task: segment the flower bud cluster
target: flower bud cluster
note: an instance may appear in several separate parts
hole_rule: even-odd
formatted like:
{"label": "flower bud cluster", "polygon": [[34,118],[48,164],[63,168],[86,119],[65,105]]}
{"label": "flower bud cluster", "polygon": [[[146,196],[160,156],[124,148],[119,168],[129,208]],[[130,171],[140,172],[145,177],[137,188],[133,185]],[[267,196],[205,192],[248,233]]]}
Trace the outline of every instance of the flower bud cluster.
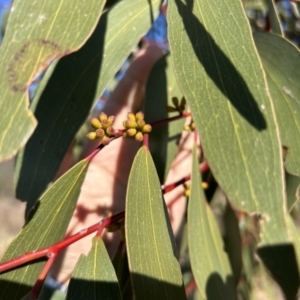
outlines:
{"label": "flower bud cluster", "polygon": [[179,112],[181,114],[183,113],[186,107],[186,100],[183,96],[179,104],[179,101],[177,97],[173,97],[172,100],[172,102],[174,106],[169,106],[169,104],[166,108],[167,112]]}
{"label": "flower bud cluster", "polygon": [[87,133],[87,137],[92,140],[99,139],[100,137],[102,144],[106,145],[110,142],[110,138],[116,134],[115,130],[112,126],[115,120],[115,116],[110,116],[108,117],[105,113],[101,112],[99,116],[99,118],[92,118],[90,122],[95,131]]}
{"label": "flower bud cluster", "polygon": [[126,137],[133,137],[138,141],[143,141],[144,136],[142,135],[145,133],[150,133],[152,129],[151,125],[146,123],[144,120],[144,114],[141,112],[134,114],[130,111],[127,116],[127,120],[123,122],[123,125],[125,129],[124,132],[123,136]]}

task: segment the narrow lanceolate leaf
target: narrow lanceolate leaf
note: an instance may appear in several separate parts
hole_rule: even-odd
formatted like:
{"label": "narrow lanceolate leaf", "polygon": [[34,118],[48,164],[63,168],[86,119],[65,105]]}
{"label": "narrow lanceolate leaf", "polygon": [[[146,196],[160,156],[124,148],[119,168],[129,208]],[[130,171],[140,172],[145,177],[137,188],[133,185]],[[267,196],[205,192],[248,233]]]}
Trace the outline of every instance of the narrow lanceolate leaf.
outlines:
{"label": "narrow lanceolate leaf", "polygon": [[136,155],[131,171],[129,179],[126,200],[126,214],[125,221],[126,241],[131,279],[134,294],[136,299],[186,299],[179,263],[174,252],[174,239],[170,225],[169,217],[164,202],[162,195],[159,181],[152,158],[148,150],[143,146]]}
{"label": "narrow lanceolate leaf", "polygon": [[275,0],[267,0],[268,8],[268,15],[270,20],[271,28],[272,32],[278,35],[284,36],[283,35],[283,30],[282,30],[279,17],[276,11],[276,7],[274,1]]}
{"label": "narrow lanceolate leaf", "polygon": [[[148,122],[152,122],[179,115],[176,112],[168,113],[166,109],[167,105],[174,106],[172,102],[172,97],[177,97],[181,101],[182,97],[182,93],[179,88],[172,68],[170,55],[166,55],[157,62],[150,73],[147,83],[146,90],[145,119]],[[179,141],[185,120],[178,120],[160,126],[153,129],[149,137],[150,150],[159,176],[160,182],[164,184],[173,160],[177,150]]]}
{"label": "narrow lanceolate leaf", "polygon": [[300,54],[298,49],[292,44],[285,39],[279,36],[271,34],[255,33],[254,38],[258,52],[261,58],[266,75],[269,89],[274,104],[278,122],[282,143],[287,149],[285,160],[285,168],[289,173],[300,176],[300,88],[299,80],[300,76]]}
{"label": "narrow lanceolate leaf", "polygon": [[233,274],[230,268],[229,258],[225,252],[223,242],[216,221],[210,208],[206,202],[204,193],[201,187],[201,181],[199,173],[199,169],[198,160],[196,152],[196,148],[194,145],[193,152],[193,161],[191,183],[191,192],[188,207],[188,240],[192,271],[198,287],[203,299],[223,299],[225,300],[236,299]]}
{"label": "narrow lanceolate leaf", "polygon": [[17,0],[13,2],[4,38],[0,51],[0,62],[2,71],[0,75],[0,93],[1,97],[0,108],[2,115],[0,126],[0,161],[6,158],[13,156],[22,145],[24,145],[36,126],[36,121],[32,114],[28,109],[28,98],[27,91],[30,84],[39,71],[46,68],[48,63],[54,58],[61,57],[79,48],[85,41],[91,33],[100,17],[103,4],[103,1],[92,1],[70,0],[48,1],[39,0],[35,1],[21,0]]}
{"label": "narrow lanceolate leaf", "polygon": [[287,240],[285,212],[285,199],[281,148],[278,127],[275,118],[274,108],[267,91],[263,70],[254,46],[249,25],[244,13],[240,0],[234,0],[229,3],[212,0],[200,0],[190,1],[172,0],[168,8],[169,39],[175,73],[181,88],[191,108],[197,128],[199,132],[204,153],[217,180],[231,202],[240,209],[250,212],[258,212],[262,214],[262,244],[273,244]]}
{"label": "narrow lanceolate leaf", "polygon": [[[60,60],[57,64],[51,76],[44,77],[41,83],[42,87],[38,92],[34,100],[32,108],[39,123],[36,130],[18,159],[17,165],[16,182],[17,198],[28,202],[27,208],[30,208],[52,180],[57,171],[62,159],[80,127],[88,115],[95,102],[101,95],[104,89],[123,63],[139,40],[151,26],[150,5],[148,1],[140,0],[121,1],[106,13],[102,15],[99,23],[92,35],[80,50]],[[154,17],[158,14],[159,0],[152,0],[152,6]]]}
{"label": "narrow lanceolate leaf", "polygon": [[84,300],[95,299],[122,299],[115,271],[111,262],[102,239],[98,238],[94,238],[93,243],[93,247],[87,256],[81,255],[74,269],[68,289],[67,299],[86,299]]}
{"label": "narrow lanceolate leaf", "polygon": [[[69,222],[75,208],[80,190],[88,165],[88,160],[83,160],[76,165],[59,179],[42,197],[30,214],[27,223],[15,240],[11,244],[2,258],[1,262],[7,261],[21,255],[26,252],[34,251],[50,245],[61,240],[64,236]],[[31,287],[35,282],[46,261],[40,261],[19,268],[0,275],[0,299],[19,299],[30,291]]]}
{"label": "narrow lanceolate leaf", "polygon": [[300,189],[300,177],[292,175],[287,173],[286,176],[286,185],[287,201],[287,205],[288,211],[291,211],[296,203],[299,202],[300,194],[299,195]]}

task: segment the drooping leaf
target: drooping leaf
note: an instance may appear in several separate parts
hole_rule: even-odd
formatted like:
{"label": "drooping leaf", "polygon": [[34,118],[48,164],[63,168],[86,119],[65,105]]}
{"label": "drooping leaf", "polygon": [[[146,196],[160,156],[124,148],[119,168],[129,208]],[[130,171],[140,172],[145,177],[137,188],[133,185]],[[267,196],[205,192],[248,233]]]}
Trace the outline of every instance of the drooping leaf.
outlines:
{"label": "drooping leaf", "polygon": [[270,20],[272,32],[275,34],[283,36],[283,30],[282,30],[279,17],[276,11],[276,7],[274,1],[275,0],[267,0],[268,8],[268,15]]}
{"label": "drooping leaf", "polygon": [[[80,191],[81,185],[85,176],[88,164],[88,160],[83,160],[76,165],[59,179],[55,183],[41,198],[29,215],[27,223],[17,237],[8,248],[1,260],[1,262],[7,261],[21,255],[26,252],[35,251],[44,247],[49,246],[62,239],[64,236],[71,217],[75,208]],[[1,289],[0,299],[19,299],[28,293],[35,282],[42,269],[45,264],[45,260],[39,261],[13,270],[0,275],[0,291]]]}
{"label": "drooping leaf", "polygon": [[206,0],[175,0],[170,2],[168,9],[169,39],[175,73],[179,84],[190,106],[200,137],[205,156],[216,179],[233,205],[238,208],[250,212],[260,212],[265,218],[262,227],[263,231],[261,245],[280,243],[288,240],[285,216],[286,212],[283,204],[286,200],[284,190],[281,146],[273,106],[268,95],[262,67],[255,49],[249,25],[243,11],[241,1],[237,0],[231,1],[229,6],[226,2]]}
{"label": "drooping leaf", "polygon": [[87,256],[81,255],[74,269],[68,289],[67,299],[104,299],[102,300],[111,299],[122,299],[115,271],[109,257],[102,239],[100,238],[94,238],[93,243],[93,247]]}
{"label": "drooping leaf", "polygon": [[173,234],[170,225],[169,218],[162,195],[159,181],[152,158],[148,149],[142,147],[138,152],[135,158],[130,174],[126,198],[126,210],[125,225],[126,239],[129,267],[131,275],[131,281],[134,293],[136,299],[186,299],[179,263],[174,252],[175,247]]}
{"label": "drooping leaf", "polygon": [[18,159],[16,178],[17,197],[23,201],[27,201],[27,211],[31,207],[53,178],[58,169],[62,159],[80,127],[88,115],[93,105],[100,97],[104,89],[113,77],[139,40],[151,26],[151,8],[154,19],[158,12],[159,0],[154,0],[150,2],[141,0],[135,1],[131,0],[121,2],[102,15],[99,23],[92,35],[80,50],[60,60],[57,64],[50,78],[46,75],[41,82],[41,87],[38,91],[34,100],[32,109],[39,123],[36,130]]}
{"label": "drooping leaf", "polygon": [[1,98],[0,105],[0,109],[2,113],[2,121],[0,124],[0,161],[13,156],[20,147],[24,145],[33,131],[36,125],[36,121],[32,114],[28,109],[28,99],[27,90],[29,85],[37,74],[41,70],[46,68],[48,63],[55,58],[64,56],[78,49],[86,40],[93,30],[101,14],[103,3],[102,1],[83,1],[77,0],[41,1],[15,0],[13,3],[7,25],[4,39],[0,51],[0,62],[2,70],[0,77],[0,92]]}
{"label": "drooping leaf", "polygon": [[233,274],[231,270],[228,256],[224,251],[223,242],[213,214],[205,199],[204,193],[201,187],[201,182],[197,155],[195,145],[193,151],[193,161],[191,183],[191,193],[189,198],[188,211],[188,240],[192,271],[199,290],[204,299],[236,299]]}
{"label": "drooping leaf", "polygon": [[299,199],[299,191],[300,181],[300,177],[292,175],[287,173],[286,176],[286,183],[287,201],[287,207],[290,212],[294,206]]}
{"label": "drooping leaf", "polygon": [[300,176],[300,116],[300,85],[299,81],[300,73],[300,54],[298,49],[292,44],[282,37],[268,33],[255,33],[254,37],[258,52],[261,58],[266,75],[270,94],[274,103],[277,118],[283,147],[287,147],[287,152],[285,156],[285,168],[289,173]]}
{"label": "drooping leaf", "polygon": [[[177,97],[180,101],[182,98],[182,93],[179,88],[172,68],[170,54],[163,57],[156,63],[151,72],[148,79],[146,88],[145,119],[148,122],[153,122],[177,115],[174,113],[168,113],[166,110],[167,105],[174,106],[171,100],[173,97]],[[149,137],[150,150],[159,176],[160,181],[163,185],[165,181],[176,153],[183,128],[185,120],[179,120],[161,125],[153,129]]]}

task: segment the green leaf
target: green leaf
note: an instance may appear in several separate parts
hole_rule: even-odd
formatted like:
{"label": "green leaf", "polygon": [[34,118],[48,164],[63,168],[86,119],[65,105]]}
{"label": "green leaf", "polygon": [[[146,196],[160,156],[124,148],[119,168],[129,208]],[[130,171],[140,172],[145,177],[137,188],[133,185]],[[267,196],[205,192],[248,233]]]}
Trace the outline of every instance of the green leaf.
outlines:
{"label": "green leaf", "polygon": [[152,158],[148,149],[142,147],[138,152],[134,160],[132,168],[130,173],[126,198],[126,207],[125,228],[129,267],[131,274],[131,281],[136,299],[186,299],[179,264],[174,252],[175,243],[170,224],[169,218],[162,195],[159,181]]}
{"label": "green leaf", "polygon": [[258,52],[261,58],[266,75],[269,89],[274,104],[280,132],[282,143],[287,149],[287,153],[285,163],[285,168],[289,173],[300,176],[300,120],[299,116],[300,112],[300,86],[299,82],[300,72],[300,54],[298,49],[292,44],[285,39],[276,35],[264,33],[255,33],[254,37]]}
{"label": "green leaf", "polygon": [[191,183],[191,192],[188,207],[188,240],[192,271],[199,290],[204,299],[222,299],[227,300],[236,298],[234,286],[234,280],[227,254],[223,250],[224,246],[215,218],[210,208],[206,202],[204,193],[201,187],[202,180],[200,179],[198,160],[195,145],[193,151],[193,159]]}
{"label": "green leaf", "polygon": [[[55,183],[41,198],[29,215],[27,223],[20,233],[7,250],[1,260],[2,263],[21,255],[26,252],[35,251],[44,247],[49,246],[61,240],[64,236],[71,217],[74,211],[81,187],[88,165],[87,159],[80,162],[71,169],[59,179]],[[30,291],[31,288],[37,279],[46,261],[39,261],[2,274],[0,274],[0,288],[1,292],[0,299],[19,299]]]}
{"label": "green leaf", "polygon": [[281,27],[280,20],[278,16],[276,11],[276,7],[274,1],[275,0],[267,0],[268,8],[268,15],[271,25],[272,31],[275,35],[276,34],[283,36],[283,31]]}
{"label": "green leaf", "polygon": [[0,105],[0,109],[3,113],[0,128],[0,161],[13,156],[26,142],[36,126],[36,121],[32,114],[28,109],[28,96],[27,91],[29,85],[40,71],[46,68],[49,62],[55,58],[64,56],[76,50],[81,47],[93,30],[100,16],[103,5],[103,1],[84,1],[76,0],[44,1],[40,0],[36,2],[20,0],[15,0],[13,3],[7,25],[5,35],[0,51],[0,62],[2,70],[0,77],[0,92],[1,98]]}
{"label": "green leaf", "polygon": [[287,173],[286,176],[286,183],[287,201],[287,208],[290,213],[296,203],[297,202],[299,202],[299,191],[300,181],[300,177],[292,175]]}
{"label": "green leaf", "polygon": [[[151,72],[148,79],[146,88],[145,119],[148,122],[152,122],[165,119],[166,118],[176,116],[176,113],[169,113],[165,110],[167,105],[174,106],[171,100],[173,97],[177,97],[180,101],[182,97],[182,93],[179,88],[172,68],[170,55],[165,55],[156,63]],[[154,128],[149,136],[149,141],[150,149],[157,171],[161,183],[164,184],[178,148],[178,144],[181,136],[185,120],[183,119],[176,121],[167,123]]]}
{"label": "green leaf", "polygon": [[122,299],[118,282],[114,269],[104,244],[101,238],[94,238],[93,243],[93,247],[87,256],[81,255],[74,269],[68,289],[67,299],[117,299]]}
{"label": "green leaf", "polygon": [[173,65],[180,86],[191,108],[195,122],[201,138],[201,144],[213,174],[228,198],[234,206],[244,211],[261,213],[264,218],[261,244],[273,244],[288,241],[285,213],[282,203],[286,200],[284,188],[281,146],[273,106],[268,95],[263,71],[253,43],[251,31],[240,0],[232,0],[229,5],[225,1],[208,0],[186,1],[176,0],[170,2],[168,9],[169,38]]}
{"label": "green leaf", "polygon": [[[32,109],[39,123],[36,130],[18,159],[17,165],[16,182],[17,197],[23,201],[27,201],[27,211],[32,206],[54,177],[65,154],[80,127],[86,119],[94,103],[98,100],[104,89],[113,77],[139,40],[151,26],[151,18],[148,1],[141,0],[135,1],[131,0],[120,2],[102,16],[98,25],[93,33],[84,46],[78,51],[60,60],[54,70],[51,77],[46,74],[41,83],[41,87],[38,91],[34,100]],[[158,14],[159,0],[152,0],[152,6],[154,17]]]}

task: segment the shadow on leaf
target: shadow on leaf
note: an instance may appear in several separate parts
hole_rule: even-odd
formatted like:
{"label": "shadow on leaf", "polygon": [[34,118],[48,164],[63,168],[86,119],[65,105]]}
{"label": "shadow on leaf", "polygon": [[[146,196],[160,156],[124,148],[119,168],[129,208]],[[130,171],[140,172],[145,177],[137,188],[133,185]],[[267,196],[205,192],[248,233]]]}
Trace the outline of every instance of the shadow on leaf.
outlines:
{"label": "shadow on leaf", "polygon": [[184,26],[183,30],[185,30],[188,36],[196,56],[199,61],[202,65],[206,73],[217,87],[230,102],[243,118],[244,118],[255,128],[260,131],[266,129],[267,125],[263,115],[259,109],[257,103],[249,90],[245,81],[241,75],[223,51],[222,51],[213,38],[193,13],[194,0],[185,0],[185,4],[179,0],[175,0],[179,14],[181,15]]}

